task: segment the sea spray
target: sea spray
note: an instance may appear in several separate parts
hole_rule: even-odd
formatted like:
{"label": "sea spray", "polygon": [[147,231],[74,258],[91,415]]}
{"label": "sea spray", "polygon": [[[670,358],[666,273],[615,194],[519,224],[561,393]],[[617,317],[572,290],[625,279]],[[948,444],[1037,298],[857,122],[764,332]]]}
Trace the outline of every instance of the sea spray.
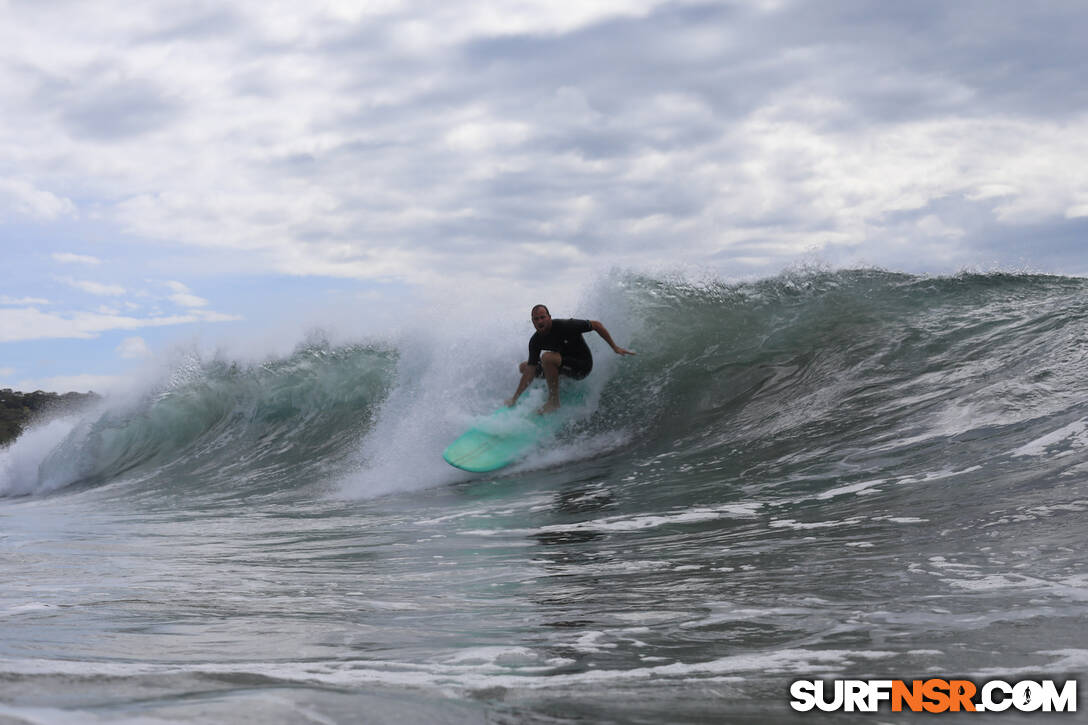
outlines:
{"label": "sea spray", "polygon": [[68,484],[78,475],[75,468],[69,476],[41,477],[40,467],[45,459],[61,445],[81,422],[81,414],[71,414],[34,424],[13,443],[0,449],[0,496],[16,496],[45,493]]}
{"label": "sea spray", "polygon": [[373,410],[386,395],[397,353],[382,347],[349,345],[337,348],[311,344],[301,346],[289,357],[257,363],[241,363],[190,351],[148,386],[113,396],[91,411],[39,431],[33,430],[14,443],[4,478],[5,492],[40,493],[75,484],[97,486],[123,478],[138,478],[154,489],[156,480],[185,480],[194,493],[210,486],[228,494],[242,495],[254,487],[276,486],[277,475],[316,473],[349,454],[373,422]]}

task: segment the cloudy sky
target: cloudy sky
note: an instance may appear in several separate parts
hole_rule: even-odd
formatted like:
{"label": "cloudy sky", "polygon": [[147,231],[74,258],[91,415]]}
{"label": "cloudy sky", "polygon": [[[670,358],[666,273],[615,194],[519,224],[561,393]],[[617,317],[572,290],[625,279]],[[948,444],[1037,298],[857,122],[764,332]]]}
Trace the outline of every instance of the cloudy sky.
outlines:
{"label": "cloudy sky", "polygon": [[1088,5],[1078,1],[800,1],[514,0],[488,3],[441,0],[219,0],[212,2],[0,0],[0,388],[99,389],[173,340],[272,328],[283,319],[319,319],[325,310],[380,309],[454,293],[534,302],[559,289],[583,286],[607,269],[692,269],[730,279],[768,275],[804,261],[934,274],[993,268],[1087,275],[1088,187]]}

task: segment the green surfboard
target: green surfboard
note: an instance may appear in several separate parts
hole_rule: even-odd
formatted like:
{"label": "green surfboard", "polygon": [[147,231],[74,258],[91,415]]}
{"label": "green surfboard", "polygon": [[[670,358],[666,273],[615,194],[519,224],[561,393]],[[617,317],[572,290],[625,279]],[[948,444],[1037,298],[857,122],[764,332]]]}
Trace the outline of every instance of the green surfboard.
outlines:
{"label": "green surfboard", "polygon": [[471,428],[455,440],[445,449],[443,456],[447,463],[460,469],[472,472],[488,472],[510,465],[553,436],[572,418],[572,409],[577,409],[583,398],[583,391],[568,384],[568,389],[561,389],[561,408],[557,411],[543,415],[536,414],[541,402],[531,403],[523,397],[514,408],[503,407],[482,418]]}

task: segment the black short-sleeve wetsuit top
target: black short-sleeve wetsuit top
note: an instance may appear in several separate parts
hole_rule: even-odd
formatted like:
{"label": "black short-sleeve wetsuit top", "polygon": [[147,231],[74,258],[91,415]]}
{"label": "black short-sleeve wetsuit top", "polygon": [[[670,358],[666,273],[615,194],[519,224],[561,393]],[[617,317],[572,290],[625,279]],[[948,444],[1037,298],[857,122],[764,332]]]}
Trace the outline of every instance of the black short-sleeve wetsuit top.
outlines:
{"label": "black short-sleeve wetsuit top", "polygon": [[529,342],[529,364],[539,366],[541,350],[559,351],[562,357],[561,372],[576,378],[584,377],[591,371],[593,363],[591,352],[582,335],[593,330],[590,320],[566,319],[553,319],[550,330],[545,336],[536,331]]}

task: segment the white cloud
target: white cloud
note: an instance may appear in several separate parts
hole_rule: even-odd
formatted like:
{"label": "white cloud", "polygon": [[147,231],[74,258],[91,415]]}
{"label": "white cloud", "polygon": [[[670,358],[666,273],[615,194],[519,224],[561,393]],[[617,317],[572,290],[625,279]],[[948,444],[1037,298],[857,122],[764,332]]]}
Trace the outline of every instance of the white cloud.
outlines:
{"label": "white cloud", "polygon": [[148,327],[171,326],[199,322],[221,322],[241,319],[235,316],[212,312],[199,311],[183,315],[163,315],[146,318],[88,312],[79,312],[66,316],[54,313],[45,313],[33,308],[15,309],[5,308],[0,310],[0,342],[9,342],[44,339],[71,338],[92,338],[107,330],[133,330]]}
{"label": "white cloud", "polygon": [[[486,270],[514,285],[538,278],[542,256],[555,272],[585,274],[604,265],[648,266],[666,260],[706,266],[749,260],[778,265],[815,245],[862,249],[876,262],[906,241],[941,241],[965,254],[984,224],[1060,223],[1085,217],[1088,167],[1067,162],[1088,152],[1088,119],[1081,104],[1079,70],[1088,59],[1075,31],[1087,12],[1070,5],[1044,13],[1002,3],[1002,22],[984,23],[965,41],[971,8],[923,2],[893,13],[876,4],[864,12],[780,2],[715,6],[650,0],[602,0],[573,4],[529,0],[513,3],[235,2],[214,6],[150,2],[133,11],[119,2],[64,8],[38,3],[0,5],[0,84],[12,102],[0,119],[0,155],[23,175],[0,183],[0,206],[44,219],[83,213],[119,226],[135,239],[191,248],[217,273],[313,275],[401,280],[426,286],[453,276],[468,284]],[[189,310],[209,305],[182,285],[170,299]],[[85,291],[120,296],[123,287],[88,282]],[[1020,33],[1022,16],[1034,16],[1039,32]],[[65,251],[56,261],[90,261],[91,256]],[[907,28],[913,43],[895,43]],[[898,220],[912,212],[929,221]]]}
{"label": "white cloud", "polygon": [[115,350],[120,357],[126,359],[144,359],[149,358],[152,354],[144,339],[140,337],[126,337]]}
{"label": "white cloud", "polygon": [[1067,219],[1075,219],[1088,217],[1088,203],[1084,203],[1071,206],[1066,210],[1065,215]]}
{"label": "white cloud", "polygon": [[208,305],[208,301],[195,295],[184,293],[178,293],[171,296],[171,300],[180,306],[187,307],[200,307]]}
{"label": "white cloud", "polygon": [[196,310],[192,313],[198,321],[209,322],[225,322],[238,321],[244,319],[241,316],[204,310]]}
{"label": "white cloud", "polygon": [[54,253],[50,256],[56,261],[65,264],[78,264],[97,265],[101,263],[101,260],[93,256],[73,253]]}
{"label": "white cloud", "polygon": [[118,285],[105,284],[97,282],[64,277],[58,279],[62,282],[76,289],[98,296],[123,296],[126,292],[125,288]]}
{"label": "white cloud", "polygon": [[3,218],[5,211],[34,219],[49,220],[75,213],[76,207],[72,201],[40,188],[25,180],[20,179],[0,178],[0,218]]}
{"label": "white cloud", "polygon": [[926,215],[917,222],[917,227],[928,236],[932,238],[958,238],[964,236],[964,230],[956,227],[952,227],[944,223],[940,218],[935,215]]}
{"label": "white cloud", "polygon": [[177,305],[190,308],[201,307],[208,305],[208,300],[192,294],[188,287],[182,283],[175,281],[167,281],[165,284],[175,292],[169,298]]}
{"label": "white cloud", "polygon": [[35,305],[40,306],[49,304],[49,300],[42,298],[25,297],[21,298],[14,298],[7,296],[0,296],[0,305],[24,306]]}

